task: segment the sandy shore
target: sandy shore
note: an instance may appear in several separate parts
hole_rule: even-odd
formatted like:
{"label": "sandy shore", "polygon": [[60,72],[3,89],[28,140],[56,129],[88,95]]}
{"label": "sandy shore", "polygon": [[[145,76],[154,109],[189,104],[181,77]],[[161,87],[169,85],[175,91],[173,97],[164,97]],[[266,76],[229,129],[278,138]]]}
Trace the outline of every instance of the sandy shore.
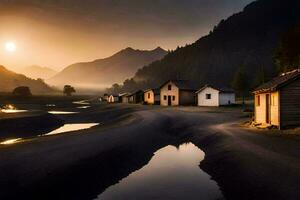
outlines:
{"label": "sandy shore", "polygon": [[236,109],[220,109],[211,111],[206,109],[166,108],[125,105],[97,105],[78,114],[60,117],[60,119],[69,122],[101,122],[102,125],[85,130],[48,137],[34,139],[27,142],[0,148],[0,199],[13,199],[17,198],[36,199],[93,199],[108,187],[145,165],[152,157],[154,152],[167,145],[171,144],[176,146],[184,142],[193,142],[206,153],[206,158],[198,165],[217,181],[226,199],[300,199],[300,187],[298,183],[300,179],[300,138],[296,136],[275,136],[256,133],[252,130],[240,127],[238,124],[246,118]]}

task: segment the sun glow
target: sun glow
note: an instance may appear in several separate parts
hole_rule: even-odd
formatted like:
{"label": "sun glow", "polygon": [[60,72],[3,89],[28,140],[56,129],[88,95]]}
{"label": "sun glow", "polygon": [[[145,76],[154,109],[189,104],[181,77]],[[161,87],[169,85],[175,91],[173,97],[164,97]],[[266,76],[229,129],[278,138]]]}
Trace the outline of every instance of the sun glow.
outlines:
{"label": "sun glow", "polygon": [[4,46],[5,50],[10,53],[11,53],[15,52],[17,48],[15,42],[9,41],[10,42],[6,42]]}

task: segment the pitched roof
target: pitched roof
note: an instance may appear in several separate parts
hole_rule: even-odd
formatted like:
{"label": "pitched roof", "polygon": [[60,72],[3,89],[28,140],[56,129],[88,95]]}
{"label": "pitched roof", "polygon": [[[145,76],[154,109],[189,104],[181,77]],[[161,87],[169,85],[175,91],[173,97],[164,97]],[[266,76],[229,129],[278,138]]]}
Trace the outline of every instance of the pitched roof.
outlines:
{"label": "pitched roof", "polygon": [[127,96],[131,94],[129,93],[123,93],[119,94],[119,97]]}
{"label": "pitched roof", "polygon": [[163,84],[162,84],[160,88],[161,88],[167,84],[167,83],[171,82],[175,84],[180,90],[195,90],[196,92],[197,88],[197,87],[195,83],[189,80],[169,80],[167,81]]}
{"label": "pitched roof", "polygon": [[134,91],[134,92],[129,94],[128,96],[132,96],[140,93],[145,93],[141,90],[136,90],[138,91]]}
{"label": "pitched roof", "polygon": [[158,88],[154,88],[156,89],[148,89],[143,92],[153,91],[155,95],[161,94],[160,93],[160,89]]}
{"label": "pitched roof", "polygon": [[300,77],[300,69],[297,69],[283,74],[279,76],[274,78],[270,81],[265,83],[258,87],[252,92],[255,93],[259,93],[266,92],[275,91],[281,88],[282,87],[286,86],[286,85]]}
{"label": "pitched roof", "polygon": [[208,87],[210,87],[216,90],[217,90],[222,93],[235,93],[235,91],[231,88],[226,87],[222,86],[222,87],[214,85],[206,84],[206,85],[199,89],[196,93],[199,93]]}

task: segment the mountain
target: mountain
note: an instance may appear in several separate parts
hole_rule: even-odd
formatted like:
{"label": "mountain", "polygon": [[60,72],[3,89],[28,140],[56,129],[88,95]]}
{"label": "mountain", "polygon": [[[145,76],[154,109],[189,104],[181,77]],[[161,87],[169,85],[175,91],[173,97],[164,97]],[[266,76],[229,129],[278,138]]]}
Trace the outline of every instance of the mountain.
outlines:
{"label": "mountain", "polygon": [[120,83],[127,78],[132,77],[137,70],[142,67],[156,60],[163,58],[167,53],[166,51],[159,47],[150,51],[139,50],[135,50],[131,48],[127,48],[117,53],[110,57],[104,59],[100,59],[90,62],[77,63],[67,67],[55,76],[47,81],[48,83],[59,86],[67,84],[75,85],[77,87],[93,88],[92,87],[102,88],[102,89],[114,83]]}
{"label": "mountain", "polygon": [[57,72],[54,70],[50,68],[37,66],[38,65],[34,65],[26,67],[18,71],[18,73],[24,74],[26,76],[31,78],[36,79],[40,78],[46,80],[44,79],[48,79],[54,76]]}
{"label": "mountain", "polygon": [[35,94],[46,94],[55,92],[55,90],[50,87],[41,80],[36,80],[28,78],[25,76],[8,70],[3,66],[0,65],[0,92],[12,92],[14,88],[15,88],[19,86],[26,86],[30,87],[32,93]]}
{"label": "mountain", "polygon": [[153,63],[138,70],[134,77],[124,82],[123,91],[128,91],[138,89],[152,88],[157,86],[168,79],[189,79],[198,83],[199,85],[208,83],[229,86],[237,70],[243,66],[247,74],[251,87],[259,84],[258,77],[263,74],[267,79],[273,76],[277,73],[273,60],[274,53],[280,45],[282,35],[300,22],[300,1],[296,0],[258,0],[246,6],[242,12],[233,15],[227,19],[220,22],[208,35],[201,38],[193,44],[178,48],[168,54],[161,60]]}

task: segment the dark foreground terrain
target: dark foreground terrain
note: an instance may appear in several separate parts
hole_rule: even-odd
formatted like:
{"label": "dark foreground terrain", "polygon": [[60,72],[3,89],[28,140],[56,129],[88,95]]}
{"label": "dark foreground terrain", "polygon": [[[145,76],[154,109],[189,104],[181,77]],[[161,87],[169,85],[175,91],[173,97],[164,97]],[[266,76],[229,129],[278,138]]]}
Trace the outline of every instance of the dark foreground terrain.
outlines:
{"label": "dark foreground terrain", "polygon": [[[154,106],[126,105],[117,104],[113,105],[102,104],[93,102],[89,108],[79,110],[75,107],[70,105],[64,109],[68,111],[79,111],[75,114],[52,116],[60,122],[69,123],[100,123],[98,126],[85,130],[45,137],[30,137],[25,141],[10,145],[0,145],[0,199],[94,199],[107,188],[147,164],[153,156],[156,151],[168,145],[177,146],[185,142],[191,142],[197,146],[205,152],[205,159],[198,165],[218,183],[226,199],[300,199],[300,137],[294,135],[268,134],[239,126],[241,122],[247,120],[238,109],[228,108],[163,108]],[[57,126],[57,124],[46,124],[50,126]]]}

